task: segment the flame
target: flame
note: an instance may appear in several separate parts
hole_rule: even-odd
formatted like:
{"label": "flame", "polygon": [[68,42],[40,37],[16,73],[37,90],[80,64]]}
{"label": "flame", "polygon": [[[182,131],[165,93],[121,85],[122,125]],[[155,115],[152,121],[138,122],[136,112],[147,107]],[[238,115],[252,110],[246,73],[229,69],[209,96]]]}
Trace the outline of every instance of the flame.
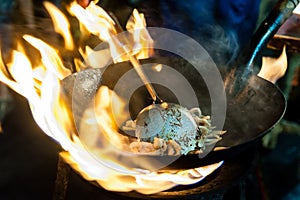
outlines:
{"label": "flame", "polygon": [[[133,48],[136,53],[133,53],[136,55],[137,59],[142,59],[150,57],[153,53],[153,41],[147,30],[145,29],[146,25],[146,21],[144,15],[141,13],[137,13],[139,12],[135,9],[134,8],[132,15],[128,21],[126,27],[129,32],[132,32],[135,46]],[[148,49],[146,50],[141,50],[143,49]]]}
{"label": "flame", "polygon": [[65,48],[68,50],[72,50],[74,49],[74,45],[72,37],[70,30],[70,25],[65,15],[53,4],[49,2],[45,1],[43,3],[48,12],[49,13],[53,23],[55,31],[60,34],[61,34],[65,41]]}
{"label": "flame", "polygon": [[117,34],[117,29],[121,29],[117,25],[115,21],[100,7],[91,2],[87,8],[85,9],[78,5],[77,3],[73,2],[70,6],[69,11],[71,14],[77,17],[82,25],[91,33],[99,37],[100,40],[108,42],[109,44],[111,56],[115,63],[129,60],[131,56],[136,56],[137,59],[147,58],[153,54],[152,45],[153,47],[153,42],[149,34],[146,29],[146,22],[143,14],[138,13],[138,11],[134,8],[133,14],[129,20],[126,26],[127,30],[131,33],[133,38],[132,41],[127,38],[129,36],[124,34],[119,36],[116,41],[116,38],[112,37]]}
{"label": "flame", "polygon": [[[120,116],[122,117],[121,121],[125,121],[127,117],[125,113],[121,112],[124,110],[125,104],[113,91],[109,90],[109,88],[105,86],[101,86],[96,96],[95,108],[96,112],[97,119],[96,119],[99,125],[100,132],[105,134],[105,139],[106,137],[108,141],[112,142],[114,147],[126,145],[126,144],[127,143],[123,141],[128,137],[123,137],[117,132],[118,128],[118,126],[115,121],[116,121],[114,116]],[[100,138],[102,138],[101,135]]]}
{"label": "flame", "polygon": [[[186,170],[159,172],[153,172],[142,169],[129,168],[120,161],[111,157],[112,154],[120,154],[128,145],[128,138],[119,133],[116,121],[121,120],[125,121],[128,117],[123,111],[126,103],[111,90],[105,86],[101,86],[95,97],[95,109],[85,111],[79,132],[75,127],[69,106],[60,92],[61,80],[70,75],[72,71],[65,67],[62,59],[55,48],[43,41],[30,35],[24,35],[23,38],[40,52],[41,58],[41,65],[33,66],[26,54],[25,48],[20,47],[12,52],[12,63],[4,64],[0,50],[0,80],[28,100],[33,117],[41,129],[50,137],[56,140],[66,152],[61,153],[62,157],[87,180],[95,181],[107,190],[118,191],[130,191],[135,190],[144,194],[150,194],[169,189],[179,184],[192,184],[200,181],[222,164],[222,162],[201,168]],[[106,65],[112,57],[115,62],[138,58],[148,58],[151,54],[152,39],[145,28],[146,24],[144,16],[135,9],[126,27],[131,33],[132,39],[123,38],[124,45],[111,37],[117,33],[116,24],[104,10],[93,2],[85,9],[74,2],[70,6],[69,11],[77,17],[82,25],[91,33],[98,36],[102,40],[109,43],[111,49],[98,52],[87,47],[84,53],[80,48],[80,52],[87,61],[87,65],[94,67],[100,67]],[[69,50],[74,49],[72,38],[70,32],[70,26],[65,16],[51,3],[46,2],[45,5],[53,21],[56,31],[62,35],[65,40],[65,48]],[[74,62],[78,71],[86,67],[77,57]],[[85,130],[84,126],[95,127],[87,130],[92,133],[85,137],[81,130]],[[161,66],[157,65],[156,70],[161,70]],[[99,64],[100,59],[105,61]],[[100,155],[96,159],[95,154]]]}
{"label": "flame", "polygon": [[20,52],[16,51],[13,51],[12,60],[13,60],[12,63],[8,64],[8,69],[10,72],[13,78],[21,85],[25,87],[26,87],[26,89],[30,91],[33,87],[32,70],[30,62],[25,55]]}
{"label": "flame", "polygon": [[154,70],[158,72],[160,72],[161,71],[163,66],[161,65],[163,64],[159,64],[155,65],[151,68]]}
{"label": "flame", "polygon": [[56,50],[46,43],[41,40],[29,35],[24,35],[23,38],[37,49],[40,51],[42,58],[42,60],[41,60],[45,67],[46,68],[54,73],[60,80],[71,74],[71,72],[69,69],[65,68],[61,59]]}
{"label": "flame", "polygon": [[140,174],[136,175],[126,174],[115,174],[115,172],[110,169],[103,166],[99,169],[99,162],[89,162],[89,166],[83,162],[79,162],[72,157],[68,152],[64,152],[60,154],[68,164],[72,166],[72,168],[79,172],[86,180],[95,181],[104,188],[111,191],[128,192],[134,190],[140,193],[145,194],[152,194],[172,188],[180,184],[185,185],[194,184],[204,179],[208,175],[223,164],[222,161],[218,163],[199,168],[192,169],[188,170],[172,171],[164,172],[150,172],[146,170],[140,170]]}
{"label": "flame", "polygon": [[89,32],[93,34],[98,36],[101,40],[105,41],[109,40],[112,34],[114,35],[118,33],[117,32],[115,28],[115,23],[111,18],[102,8],[98,6],[92,1],[86,9],[85,9],[75,2],[71,3],[69,10],[71,14],[75,15],[78,19],[82,25],[83,24],[86,27]]}
{"label": "flame", "polygon": [[[105,49],[97,51],[96,51],[92,49],[88,46],[86,46],[84,51],[81,49],[79,49],[79,51],[83,58],[85,58],[85,66],[79,66],[77,67],[80,68],[86,68],[86,66],[88,66],[94,68],[101,68],[108,65],[111,61],[110,53],[109,49]],[[80,65],[81,61],[77,63]]]}

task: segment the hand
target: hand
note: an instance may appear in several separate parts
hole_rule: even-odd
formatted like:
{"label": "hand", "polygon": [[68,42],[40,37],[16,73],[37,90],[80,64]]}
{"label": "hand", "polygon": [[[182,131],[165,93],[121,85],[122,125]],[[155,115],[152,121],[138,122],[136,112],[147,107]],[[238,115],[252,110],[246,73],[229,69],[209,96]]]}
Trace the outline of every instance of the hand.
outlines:
{"label": "hand", "polygon": [[286,46],[284,45],[281,55],[277,58],[267,57],[263,57],[261,70],[260,71],[257,75],[273,83],[277,83],[275,82],[284,75],[287,69],[288,63],[287,64]]}

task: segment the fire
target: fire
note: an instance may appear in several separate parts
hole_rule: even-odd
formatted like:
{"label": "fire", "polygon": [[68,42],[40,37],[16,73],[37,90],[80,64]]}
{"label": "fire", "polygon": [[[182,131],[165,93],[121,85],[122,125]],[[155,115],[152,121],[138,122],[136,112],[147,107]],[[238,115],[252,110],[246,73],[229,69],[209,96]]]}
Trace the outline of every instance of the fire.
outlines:
{"label": "fire", "polygon": [[[113,159],[109,155],[121,153],[114,147],[127,145],[128,139],[118,133],[117,126],[114,121],[114,116],[128,118],[123,112],[124,102],[113,91],[104,86],[100,88],[96,95],[96,119],[89,116],[93,111],[85,110],[84,123],[93,125],[97,128],[94,137],[89,136],[83,144],[84,136],[76,128],[69,108],[60,92],[60,82],[66,77],[72,74],[71,70],[65,67],[62,58],[55,48],[43,41],[30,35],[24,35],[23,39],[39,51],[42,63],[38,66],[34,66],[26,55],[26,51],[16,50],[12,51],[12,63],[5,64],[0,57],[0,80],[28,100],[34,120],[47,135],[59,142],[65,151],[62,155],[66,161],[86,179],[95,181],[108,190],[117,191],[130,191],[134,190],[146,194],[154,193],[171,188],[179,184],[192,184],[200,181],[222,164],[222,162],[201,168],[185,170],[162,172],[155,172],[143,169],[137,169],[129,168],[120,161]],[[91,2],[89,6],[85,9],[74,2],[70,6],[69,10],[91,34],[98,36],[101,40],[109,43],[110,50],[93,51],[89,46],[79,51],[90,67],[102,67],[106,65],[111,57],[116,62],[133,59],[148,58],[152,52],[151,48],[153,41],[145,28],[146,24],[144,16],[135,9],[126,27],[131,34],[131,39],[123,38],[122,42],[111,38],[118,33],[116,22],[100,7]],[[50,2],[44,4],[50,14],[57,32],[62,35],[65,41],[65,48],[72,51],[75,47],[70,32],[70,26],[66,17]],[[77,57],[74,61],[77,71],[84,70],[86,66]],[[91,144],[91,153],[103,156],[95,158],[87,149],[86,143]],[[99,147],[96,143],[97,137],[105,138]],[[161,71],[161,66],[157,65],[156,69]]]}
{"label": "fire", "polygon": [[151,37],[145,28],[146,27],[146,23],[145,18],[143,14],[138,12],[135,8],[131,17],[128,21],[126,27],[129,32],[133,32],[134,38],[134,42],[135,46],[133,49],[135,50],[137,59],[141,59],[150,57],[153,52],[151,51],[152,49],[152,45],[153,41],[152,41]]}
{"label": "fire", "polygon": [[41,40],[36,38],[29,35],[24,35],[23,38],[33,46],[40,51],[41,57],[42,55],[42,60],[41,60],[46,69],[53,72],[60,80],[71,74],[71,72],[69,69],[65,68],[61,59],[56,50],[46,43]]}
{"label": "fire", "polygon": [[68,50],[73,50],[74,48],[74,43],[73,43],[71,34],[70,29],[70,25],[66,17],[57,7],[50,3],[46,1],[42,3],[44,4],[44,5],[51,17],[52,21],[54,25],[55,31],[60,34],[61,34],[65,41],[65,48]]}
{"label": "fire", "polygon": [[131,56],[136,56],[137,59],[147,58],[153,53],[151,49],[153,42],[149,34],[145,28],[146,22],[143,14],[141,14],[135,9],[133,13],[126,26],[127,30],[133,35],[133,39],[129,40],[127,35],[122,35],[121,38],[119,36],[117,42],[113,36],[118,34],[118,29],[121,29],[117,23],[100,7],[98,6],[92,1],[86,9],[82,8],[81,6],[74,2],[69,6],[70,13],[77,17],[82,25],[91,33],[99,37],[100,40],[108,42],[109,44],[111,56],[115,63],[130,60],[128,54]]}

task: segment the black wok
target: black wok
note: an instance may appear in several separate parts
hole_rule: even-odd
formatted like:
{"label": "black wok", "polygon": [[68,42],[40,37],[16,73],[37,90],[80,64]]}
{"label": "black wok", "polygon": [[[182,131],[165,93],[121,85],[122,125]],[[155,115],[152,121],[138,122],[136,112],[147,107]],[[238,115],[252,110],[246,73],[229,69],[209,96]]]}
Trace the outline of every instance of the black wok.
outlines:
{"label": "black wok", "polygon": [[[217,143],[215,147],[225,147],[228,148],[211,152],[203,158],[199,159],[198,155],[188,155],[177,158],[164,156],[145,156],[149,159],[159,162],[165,162],[169,159],[174,162],[170,163],[167,168],[189,168],[202,166],[226,159],[236,155],[262,137],[281,119],[285,111],[286,105],[285,98],[277,86],[253,74],[246,82],[247,83],[243,89],[237,96],[227,92],[227,109],[225,123],[223,129],[227,131],[222,140]],[[63,82],[63,87],[70,100],[72,96],[81,97],[77,99],[73,99],[73,104],[77,104],[75,111],[73,106],[74,115],[81,116],[87,106],[92,100],[93,96],[96,91],[94,86],[107,85],[109,88],[113,89],[118,80],[128,71],[132,69],[131,63],[127,62],[111,65],[102,74],[99,69],[93,69],[74,74],[66,78]],[[210,114],[211,105],[209,92],[203,80],[191,64],[180,58],[161,57],[142,60],[142,63],[162,63],[172,67],[180,72],[191,84],[196,94],[203,113]],[[151,98],[144,87],[140,87],[133,95],[130,101],[130,111],[133,119],[141,109],[152,103]],[[173,94],[165,88],[158,85],[153,85],[161,98],[169,102],[177,103],[177,100]],[[102,75],[102,79],[89,79],[94,81],[94,85],[87,93],[85,84],[75,84],[75,81],[87,79],[85,77],[91,77],[95,74]],[[144,156],[136,156],[130,155],[128,159],[132,160],[139,159]],[[133,166],[137,167],[135,160]],[[176,79],[173,83],[176,84]]]}
{"label": "black wok", "polygon": [[[268,41],[296,6],[299,1],[279,1],[284,2],[284,6],[278,6],[269,16],[260,28],[254,38],[255,48],[252,42],[249,48],[250,56],[239,56],[243,59],[237,59],[237,63],[242,62],[240,65],[245,68],[246,72],[241,79],[237,73],[229,79],[234,80],[226,84],[224,89],[227,98],[226,105],[227,107],[224,127],[217,127],[227,131],[222,140],[217,143],[214,147],[226,147],[222,150],[212,151],[202,158],[194,154],[190,154],[178,157],[170,156],[135,155],[129,154],[119,155],[118,160],[124,160],[129,167],[145,168],[153,170],[157,165],[164,169],[185,169],[198,167],[228,159],[233,157],[254,144],[260,139],[282,118],[286,108],[286,101],[283,95],[277,86],[249,72],[254,60]],[[91,102],[97,89],[101,85],[106,85],[112,89],[121,77],[132,68],[130,62],[122,62],[122,63],[110,65],[103,71],[100,69],[91,69],[73,74],[62,81],[62,89],[64,94],[66,94],[70,106],[73,102],[73,113],[75,117],[75,121],[80,119],[85,109]],[[204,81],[201,76],[190,63],[181,58],[175,57],[158,57],[140,61],[142,64],[149,63],[161,63],[172,67],[185,77],[191,85],[197,96],[198,102],[200,107],[204,113],[209,115],[211,111],[211,101],[209,91]],[[133,94],[129,102],[130,113],[133,119],[141,109],[151,104],[152,100],[144,87],[140,87]],[[177,103],[178,100],[173,93],[163,86],[153,84],[158,94],[164,101],[169,102]],[[227,80],[229,76],[226,70],[221,72],[223,78]],[[84,83],[88,78],[90,88]],[[167,166],[160,165],[158,164],[168,162]],[[278,13],[278,9],[284,11]],[[292,8],[289,3],[292,2]],[[126,84],[123,89],[126,90]],[[174,83],[176,86],[176,79]]]}

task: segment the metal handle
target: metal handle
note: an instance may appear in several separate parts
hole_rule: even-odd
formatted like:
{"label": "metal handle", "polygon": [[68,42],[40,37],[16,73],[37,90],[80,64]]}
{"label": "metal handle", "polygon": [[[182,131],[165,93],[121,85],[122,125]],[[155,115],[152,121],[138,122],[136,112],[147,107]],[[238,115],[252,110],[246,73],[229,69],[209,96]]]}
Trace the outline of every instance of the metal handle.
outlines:
{"label": "metal handle", "polygon": [[283,23],[291,16],[293,11],[297,6],[299,4],[300,0],[279,0],[274,7],[270,13],[257,30],[254,35],[251,43],[250,50],[252,53],[246,65],[246,70],[250,70],[253,66],[254,61],[257,56],[275,34]]}

